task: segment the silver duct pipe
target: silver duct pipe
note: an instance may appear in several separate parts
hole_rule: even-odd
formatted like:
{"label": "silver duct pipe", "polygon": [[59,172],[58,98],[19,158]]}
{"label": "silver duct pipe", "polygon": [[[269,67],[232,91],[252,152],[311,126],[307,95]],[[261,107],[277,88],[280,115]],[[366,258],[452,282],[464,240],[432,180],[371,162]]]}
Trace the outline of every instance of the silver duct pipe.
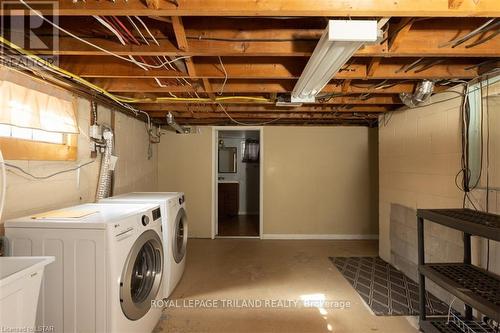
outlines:
{"label": "silver duct pipe", "polygon": [[167,120],[167,124],[171,127],[178,133],[182,134],[186,134],[190,132],[175,122],[173,115],[169,112],[166,116]]}
{"label": "silver duct pipe", "polygon": [[102,155],[100,171],[97,190],[96,195],[96,201],[110,196],[112,180],[111,160],[113,145],[113,132],[109,129],[104,129],[103,133],[104,145],[104,152]]}
{"label": "silver duct pipe", "polygon": [[434,82],[429,80],[424,80],[418,83],[416,88],[413,94],[405,93],[400,93],[400,98],[403,103],[407,106],[411,108],[415,107],[425,102],[429,99],[433,92]]}

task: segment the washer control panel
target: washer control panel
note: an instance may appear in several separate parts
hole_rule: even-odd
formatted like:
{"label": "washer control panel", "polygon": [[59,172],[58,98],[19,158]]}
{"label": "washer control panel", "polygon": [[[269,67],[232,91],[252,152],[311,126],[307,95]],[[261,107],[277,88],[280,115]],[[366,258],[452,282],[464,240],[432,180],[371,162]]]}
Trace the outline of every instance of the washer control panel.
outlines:
{"label": "washer control panel", "polygon": [[160,208],[157,208],[152,211],[152,217],[154,221],[155,221],[161,218],[161,212]]}

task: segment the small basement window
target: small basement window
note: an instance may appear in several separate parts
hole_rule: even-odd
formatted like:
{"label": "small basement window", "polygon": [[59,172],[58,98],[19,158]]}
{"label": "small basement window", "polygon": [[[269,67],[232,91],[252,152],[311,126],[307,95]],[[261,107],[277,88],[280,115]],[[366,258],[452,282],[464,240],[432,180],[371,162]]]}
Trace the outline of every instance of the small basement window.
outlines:
{"label": "small basement window", "polygon": [[28,140],[38,142],[43,142],[57,144],[65,144],[65,134],[56,132],[49,132],[41,130],[28,128],[22,128],[10,125],[0,124],[0,137],[7,137],[11,138]]}
{"label": "small basement window", "polygon": [[5,79],[5,72],[0,72],[0,148],[6,160],[76,160],[78,127],[75,114],[75,98],[69,93],[42,82],[35,82],[31,79],[27,80],[21,76],[14,76],[10,75]]}

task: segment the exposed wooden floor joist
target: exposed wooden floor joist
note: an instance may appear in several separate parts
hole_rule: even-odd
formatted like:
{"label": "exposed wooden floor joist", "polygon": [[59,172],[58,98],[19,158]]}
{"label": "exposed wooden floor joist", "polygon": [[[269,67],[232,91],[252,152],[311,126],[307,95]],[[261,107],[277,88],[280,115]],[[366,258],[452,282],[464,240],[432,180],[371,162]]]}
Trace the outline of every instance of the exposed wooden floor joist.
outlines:
{"label": "exposed wooden floor joist", "polygon": [[59,15],[116,15],[169,16],[326,16],[365,17],[409,16],[432,17],[480,16],[484,17],[491,16],[500,16],[500,11],[497,0],[484,0],[480,1],[468,0],[463,1],[460,6],[450,8],[448,0],[417,1],[411,0],[386,0],[370,1],[360,0],[342,1],[316,0],[313,6],[310,1],[296,0],[253,1],[241,0],[226,1],[222,0],[189,0],[159,1],[157,8],[148,8],[146,2],[141,0],[115,1],[78,1],[74,3],[70,1],[59,0]]}
{"label": "exposed wooden floor joist", "polygon": [[[401,107],[400,93],[412,93],[420,80],[428,79],[436,81],[435,93],[457,82],[474,78],[480,74],[497,67],[500,56],[500,37],[497,19],[492,26],[497,28],[484,31],[459,44],[453,42],[500,16],[499,0],[464,0],[456,3],[445,0],[420,1],[408,0],[374,2],[361,0],[343,1],[318,0],[312,4],[304,0],[229,1],[217,0],[104,1],[59,1],[58,22],[63,29],[95,45],[91,46],[64,33],[60,33],[47,23],[40,26],[36,36],[48,44],[55,33],[60,38],[57,47],[30,50],[41,56],[55,56],[60,67],[115,95],[131,100],[131,105],[150,114],[156,122],[165,123],[167,113],[172,112],[180,124],[227,124],[232,120],[221,108],[220,103],[233,119],[254,123],[274,121],[273,124],[359,124],[372,126],[379,115]],[[317,103],[293,107],[281,107],[274,105],[290,95],[330,18],[370,18],[378,20],[383,32],[378,41],[361,48],[322,90]],[[97,21],[92,15],[98,15],[115,29],[123,40],[123,46],[114,32]],[[130,58],[158,67],[147,69],[130,62]],[[159,66],[159,62],[170,61],[182,57],[169,65]],[[49,20],[54,18],[42,9]],[[236,96],[254,98],[248,100]],[[137,14],[141,21],[132,17]]]}

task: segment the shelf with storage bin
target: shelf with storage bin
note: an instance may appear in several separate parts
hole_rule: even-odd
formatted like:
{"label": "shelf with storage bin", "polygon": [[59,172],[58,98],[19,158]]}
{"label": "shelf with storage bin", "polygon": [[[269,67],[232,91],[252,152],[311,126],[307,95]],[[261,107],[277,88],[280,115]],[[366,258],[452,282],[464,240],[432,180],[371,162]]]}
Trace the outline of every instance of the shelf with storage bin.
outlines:
{"label": "shelf with storage bin", "polygon": [[[479,236],[500,242],[500,216],[493,214],[475,211],[468,209],[418,209],[417,214],[420,297],[420,305],[425,304],[425,278],[429,279],[461,300],[466,304],[464,322],[469,324],[460,324],[456,316],[457,323],[448,324],[436,321],[435,319],[427,320],[425,311],[425,307],[420,306],[420,327],[425,332],[488,332],[487,328],[483,323],[473,321],[472,314],[473,308],[494,320],[500,323],[500,276],[487,271],[471,264],[471,235]],[[424,224],[425,220],[443,225],[464,232],[464,256],[463,263],[425,263]]]}

